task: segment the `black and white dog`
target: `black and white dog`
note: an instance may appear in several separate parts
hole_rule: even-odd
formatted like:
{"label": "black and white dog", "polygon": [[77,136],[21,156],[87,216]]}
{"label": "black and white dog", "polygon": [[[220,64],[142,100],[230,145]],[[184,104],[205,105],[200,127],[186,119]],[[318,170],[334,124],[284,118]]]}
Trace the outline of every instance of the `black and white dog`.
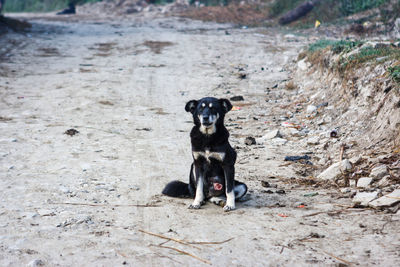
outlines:
{"label": "black and white dog", "polygon": [[188,207],[191,209],[199,209],[206,199],[218,205],[225,202],[224,211],[229,211],[235,209],[235,199],[239,199],[245,195],[247,191],[247,186],[243,183],[234,180],[235,171],[234,166],[237,155],[235,151],[228,142],[229,133],[224,124],[224,115],[232,109],[231,103],[226,99],[218,99],[211,97],[207,97],[199,100],[190,100],[185,107],[185,111],[193,113],[193,120],[195,124],[190,133],[192,149],[193,162],[191,166],[189,184],[184,183],[180,181],[173,181],[167,184],[162,193],[169,196],[176,197],[194,197],[194,202]]}

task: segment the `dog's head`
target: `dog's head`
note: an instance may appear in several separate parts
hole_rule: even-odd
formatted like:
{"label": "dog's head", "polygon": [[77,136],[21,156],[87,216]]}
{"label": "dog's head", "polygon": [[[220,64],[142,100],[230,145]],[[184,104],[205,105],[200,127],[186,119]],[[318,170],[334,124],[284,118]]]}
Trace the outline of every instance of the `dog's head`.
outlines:
{"label": "dog's head", "polygon": [[185,107],[185,110],[192,113],[195,125],[199,126],[201,133],[209,135],[215,133],[218,125],[223,124],[225,114],[231,110],[232,106],[229,100],[225,99],[219,99],[211,97],[207,97],[199,100],[192,100],[187,103]]}

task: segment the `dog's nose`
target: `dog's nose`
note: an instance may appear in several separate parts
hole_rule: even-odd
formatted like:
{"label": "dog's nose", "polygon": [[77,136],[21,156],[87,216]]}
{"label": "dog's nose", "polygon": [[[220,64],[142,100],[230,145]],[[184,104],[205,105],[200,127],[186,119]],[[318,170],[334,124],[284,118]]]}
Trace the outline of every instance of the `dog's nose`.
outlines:
{"label": "dog's nose", "polygon": [[203,120],[204,122],[208,122],[209,120],[209,116],[207,115],[203,115]]}

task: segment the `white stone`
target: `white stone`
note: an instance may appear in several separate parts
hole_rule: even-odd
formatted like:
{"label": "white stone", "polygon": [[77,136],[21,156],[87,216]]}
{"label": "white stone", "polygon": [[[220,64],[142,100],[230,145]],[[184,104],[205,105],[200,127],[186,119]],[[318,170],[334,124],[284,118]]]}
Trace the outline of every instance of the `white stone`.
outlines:
{"label": "white stone", "polygon": [[306,112],[310,114],[311,113],[313,113],[317,111],[317,107],[313,105],[308,105],[306,111]]}
{"label": "white stone", "polygon": [[374,207],[372,208],[388,207],[392,206],[400,202],[400,189],[397,189],[391,193],[381,197],[369,203],[369,206]]}
{"label": "white stone", "polygon": [[347,159],[346,159],[339,162],[333,164],[320,174],[319,174],[317,178],[325,180],[334,180],[338,178],[342,175],[342,172],[347,171],[352,169],[352,166],[349,160]]}
{"label": "white stone", "polygon": [[370,176],[376,179],[380,179],[388,174],[388,169],[386,165],[381,165],[376,167],[371,170]]}
{"label": "white stone", "polygon": [[366,177],[361,177],[363,178],[359,178],[357,182],[357,187],[360,188],[366,188],[372,183],[373,179],[374,178]]}
{"label": "white stone", "polygon": [[343,193],[347,193],[351,192],[351,188],[347,187],[346,188],[342,188],[340,191]]}
{"label": "white stone", "polygon": [[354,202],[352,203],[358,204],[362,206],[367,206],[369,202],[370,202],[377,198],[378,196],[378,191],[373,191],[375,192],[358,192],[354,197],[352,201]]}

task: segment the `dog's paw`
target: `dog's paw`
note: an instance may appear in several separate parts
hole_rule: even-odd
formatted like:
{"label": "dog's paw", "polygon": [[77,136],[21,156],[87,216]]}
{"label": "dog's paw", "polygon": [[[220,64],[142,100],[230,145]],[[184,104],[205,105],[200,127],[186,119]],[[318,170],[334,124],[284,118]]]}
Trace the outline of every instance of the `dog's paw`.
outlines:
{"label": "dog's paw", "polygon": [[235,208],[234,204],[233,206],[229,205],[225,205],[223,208],[224,212],[227,212],[235,209]]}
{"label": "dog's paw", "polygon": [[188,209],[200,209],[201,205],[202,204],[193,204],[189,205]]}

